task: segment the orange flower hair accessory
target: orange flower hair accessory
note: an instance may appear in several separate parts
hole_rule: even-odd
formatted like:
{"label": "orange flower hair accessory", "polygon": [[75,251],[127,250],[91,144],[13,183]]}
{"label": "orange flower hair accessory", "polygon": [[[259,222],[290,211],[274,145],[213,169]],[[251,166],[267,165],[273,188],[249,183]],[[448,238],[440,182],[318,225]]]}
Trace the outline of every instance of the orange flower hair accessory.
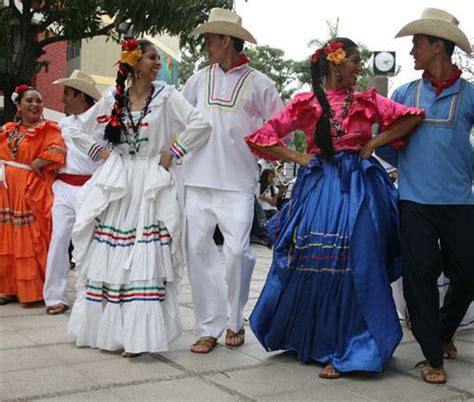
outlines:
{"label": "orange flower hair accessory", "polygon": [[122,49],[120,60],[121,63],[125,63],[132,67],[135,66],[142,56],[142,52],[140,48],[137,40],[135,38],[127,40],[121,41]]}
{"label": "orange flower hair accessory", "polygon": [[346,54],[344,50],[343,49],[343,44],[340,42],[329,42],[323,49],[324,51],[327,55],[327,60],[337,65],[343,64],[345,60]]}

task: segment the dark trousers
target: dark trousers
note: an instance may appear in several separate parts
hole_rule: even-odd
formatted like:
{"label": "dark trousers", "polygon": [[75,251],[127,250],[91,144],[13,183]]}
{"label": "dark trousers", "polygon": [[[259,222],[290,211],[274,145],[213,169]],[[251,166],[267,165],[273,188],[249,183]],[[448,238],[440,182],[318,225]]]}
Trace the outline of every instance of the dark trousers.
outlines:
{"label": "dark trousers", "polygon": [[[443,345],[450,341],[463,318],[474,296],[474,205],[426,205],[402,200],[400,204],[401,226],[401,251],[403,266],[403,290],[414,335],[421,346],[424,355],[433,367],[440,367],[443,363]],[[437,280],[442,271],[451,283],[445,298],[443,307],[439,309],[439,294],[437,286]]]}

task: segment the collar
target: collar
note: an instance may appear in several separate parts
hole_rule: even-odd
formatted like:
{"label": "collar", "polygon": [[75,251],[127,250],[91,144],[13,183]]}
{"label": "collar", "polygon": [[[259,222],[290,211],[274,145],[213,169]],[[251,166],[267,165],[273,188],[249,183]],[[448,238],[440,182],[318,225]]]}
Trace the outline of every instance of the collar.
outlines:
{"label": "collar", "polygon": [[223,69],[221,65],[221,68],[225,73],[226,73],[232,70],[245,64],[248,64],[250,60],[249,59],[246,55],[242,53],[243,54],[239,54],[239,56],[237,60],[227,69]]}
{"label": "collar", "polygon": [[435,92],[437,97],[444,89],[449,87],[453,85],[459,78],[463,72],[454,64],[454,68],[451,74],[447,79],[443,80],[438,80],[431,76],[428,71],[424,71],[422,77],[430,82]]}

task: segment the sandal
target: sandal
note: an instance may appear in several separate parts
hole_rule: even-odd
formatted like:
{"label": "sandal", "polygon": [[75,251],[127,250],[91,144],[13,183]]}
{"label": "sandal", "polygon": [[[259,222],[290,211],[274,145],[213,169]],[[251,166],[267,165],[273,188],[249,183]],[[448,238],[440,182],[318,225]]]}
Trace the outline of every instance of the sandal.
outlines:
{"label": "sandal", "polygon": [[235,333],[229,327],[226,331],[225,342],[225,346],[236,347],[243,345],[245,341],[245,329],[242,327],[239,331]]}
{"label": "sandal", "polygon": [[14,296],[7,296],[3,294],[0,294],[0,305],[5,305],[10,303],[16,300],[16,297]]}
{"label": "sandal", "polygon": [[191,352],[195,353],[206,354],[210,352],[214,349],[217,344],[217,338],[215,338],[210,336],[206,336],[204,337],[200,337],[191,347]]}
{"label": "sandal", "polygon": [[319,377],[325,379],[337,379],[341,377],[341,373],[335,369],[331,362],[319,373]]}
{"label": "sandal", "polygon": [[49,315],[55,315],[64,314],[69,308],[68,306],[60,303],[61,304],[57,304],[49,306],[46,309],[46,314]]}
{"label": "sandal", "polygon": [[453,341],[451,340],[450,342],[444,345],[443,346],[443,358],[446,359],[456,359],[457,357],[457,349],[455,346]]}
{"label": "sandal", "polygon": [[427,360],[425,360],[420,362],[415,365],[415,368],[422,367],[421,374],[422,379],[426,382],[430,384],[436,384],[441,385],[446,383],[446,373],[443,366],[436,368],[431,366]]}
{"label": "sandal", "polygon": [[124,351],[124,352],[121,353],[121,357],[126,358],[133,358],[138,357],[142,355],[142,353],[132,353]]}

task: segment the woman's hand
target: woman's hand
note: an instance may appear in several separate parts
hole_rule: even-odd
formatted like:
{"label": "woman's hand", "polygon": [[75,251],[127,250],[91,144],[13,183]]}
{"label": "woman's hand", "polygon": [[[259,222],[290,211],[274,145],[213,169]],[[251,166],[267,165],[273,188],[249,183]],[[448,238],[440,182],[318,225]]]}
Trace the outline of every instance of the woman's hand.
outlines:
{"label": "woman's hand", "polygon": [[360,155],[363,159],[367,159],[371,157],[375,149],[371,139],[370,141],[368,141],[360,151]]}
{"label": "woman's hand", "polygon": [[301,165],[304,166],[308,166],[309,163],[313,157],[313,154],[304,153],[300,153],[297,161],[296,162]]}
{"label": "woman's hand", "polygon": [[32,170],[39,176],[43,177],[44,175],[43,171],[42,170],[43,167],[52,163],[54,162],[45,159],[39,158],[37,158],[32,161],[31,166]]}
{"label": "woman's hand", "polygon": [[104,149],[101,151],[100,158],[100,159],[105,161],[106,160],[107,160],[110,155],[111,151],[108,149]]}
{"label": "woman's hand", "polygon": [[167,150],[161,154],[159,165],[160,165],[167,170],[168,170],[171,165],[173,158],[173,156],[169,150]]}

